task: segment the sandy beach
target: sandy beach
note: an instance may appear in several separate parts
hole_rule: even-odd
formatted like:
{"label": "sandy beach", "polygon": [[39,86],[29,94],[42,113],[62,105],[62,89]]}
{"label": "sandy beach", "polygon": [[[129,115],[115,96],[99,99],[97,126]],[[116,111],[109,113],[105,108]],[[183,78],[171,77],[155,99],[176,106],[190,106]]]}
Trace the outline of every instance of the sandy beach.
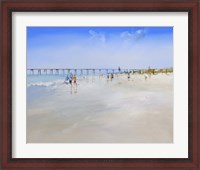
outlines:
{"label": "sandy beach", "polygon": [[71,88],[70,86],[63,83],[64,79],[54,82],[46,84],[33,84],[27,87],[27,143],[173,143],[173,74],[163,74],[153,75],[145,81],[144,75],[131,75],[129,82],[126,74],[122,75],[115,75],[112,81],[108,81],[106,76],[101,77],[97,76],[90,76],[85,78],[81,77],[77,78],[78,86]]}

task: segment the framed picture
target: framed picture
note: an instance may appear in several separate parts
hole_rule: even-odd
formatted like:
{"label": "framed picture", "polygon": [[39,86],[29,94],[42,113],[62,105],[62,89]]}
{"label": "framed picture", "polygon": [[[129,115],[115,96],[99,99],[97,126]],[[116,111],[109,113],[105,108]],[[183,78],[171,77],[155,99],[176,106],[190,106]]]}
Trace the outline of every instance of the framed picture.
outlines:
{"label": "framed picture", "polygon": [[1,103],[1,169],[13,169],[17,168],[34,169],[52,168],[57,169],[92,169],[96,168],[107,169],[123,169],[127,168],[138,169],[184,169],[199,170],[199,164],[199,74],[199,38],[199,1],[193,0],[166,1],[162,0],[146,1],[124,1],[118,0],[98,1],[83,1],[79,0],[53,1],[49,0],[35,1],[23,1],[9,0],[1,2],[2,23],[1,56],[1,93]]}

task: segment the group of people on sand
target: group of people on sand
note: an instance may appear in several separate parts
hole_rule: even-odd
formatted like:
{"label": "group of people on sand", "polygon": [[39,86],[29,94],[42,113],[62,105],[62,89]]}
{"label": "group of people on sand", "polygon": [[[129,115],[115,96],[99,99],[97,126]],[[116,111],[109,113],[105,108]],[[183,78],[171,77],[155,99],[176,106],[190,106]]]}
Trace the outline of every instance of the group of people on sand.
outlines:
{"label": "group of people on sand", "polygon": [[[65,79],[64,83],[72,85],[70,86],[72,87],[74,85],[78,86],[77,85],[77,77],[75,73],[74,75],[71,73],[67,75]],[[108,73],[107,76],[107,81],[110,80],[112,81],[114,78],[114,73]],[[145,73],[144,76],[144,77],[146,81],[149,77],[150,80],[151,76],[151,75]],[[127,76],[128,80],[129,81],[131,77],[131,72],[127,72]],[[121,71],[120,67],[119,70],[120,71]],[[117,76],[118,78],[118,75]]]}
{"label": "group of people on sand", "polygon": [[[146,74],[145,72],[144,77],[146,81],[149,77],[149,80],[151,78],[151,74]],[[127,77],[129,81],[130,79],[130,72],[128,72]]]}
{"label": "group of people on sand", "polygon": [[72,87],[73,83],[75,85],[77,85],[77,78],[75,73],[74,75],[71,73],[67,75],[65,79],[65,83],[68,84],[70,84]]}
{"label": "group of people on sand", "polygon": [[[107,80],[111,80],[111,82],[114,78],[114,74],[112,73],[108,74],[107,75]],[[130,80],[130,72],[128,72],[127,75],[128,80]]]}
{"label": "group of people on sand", "polygon": [[111,74],[107,74],[107,80],[111,80],[112,81],[114,77],[114,74],[112,72]]}

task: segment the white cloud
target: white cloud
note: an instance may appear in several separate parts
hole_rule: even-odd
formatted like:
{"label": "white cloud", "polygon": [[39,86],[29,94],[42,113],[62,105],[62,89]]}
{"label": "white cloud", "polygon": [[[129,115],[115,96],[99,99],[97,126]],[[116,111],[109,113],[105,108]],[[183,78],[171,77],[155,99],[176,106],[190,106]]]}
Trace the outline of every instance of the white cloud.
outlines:
{"label": "white cloud", "polygon": [[122,39],[128,39],[139,40],[145,37],[146,33],[145,29],[140,29],[134,32],[130,32],[126,31],[121,33],[120,36]]}
{"label": "white cloud", "polygon": [[91,35],[91,39],[94,39],[99,40],[103,43],[105,43],[106,39],[105,34],[101,33],[102,32],[97,32],[93,30],[89,30],[89,34]]}

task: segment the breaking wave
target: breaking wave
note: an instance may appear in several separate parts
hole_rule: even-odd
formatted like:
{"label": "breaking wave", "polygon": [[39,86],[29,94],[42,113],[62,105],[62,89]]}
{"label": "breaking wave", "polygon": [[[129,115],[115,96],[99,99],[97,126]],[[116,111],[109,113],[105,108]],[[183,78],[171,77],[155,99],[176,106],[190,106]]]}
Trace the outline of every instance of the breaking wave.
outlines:
{"label": "breaking wave", "polygon": [[35,82],[27,83],[27,87],[37,86],[50,87],[54,87],[58,85],[60,85],[64,83],[64,81],[60,80],[56,80],[58,81],[44,82]]}

